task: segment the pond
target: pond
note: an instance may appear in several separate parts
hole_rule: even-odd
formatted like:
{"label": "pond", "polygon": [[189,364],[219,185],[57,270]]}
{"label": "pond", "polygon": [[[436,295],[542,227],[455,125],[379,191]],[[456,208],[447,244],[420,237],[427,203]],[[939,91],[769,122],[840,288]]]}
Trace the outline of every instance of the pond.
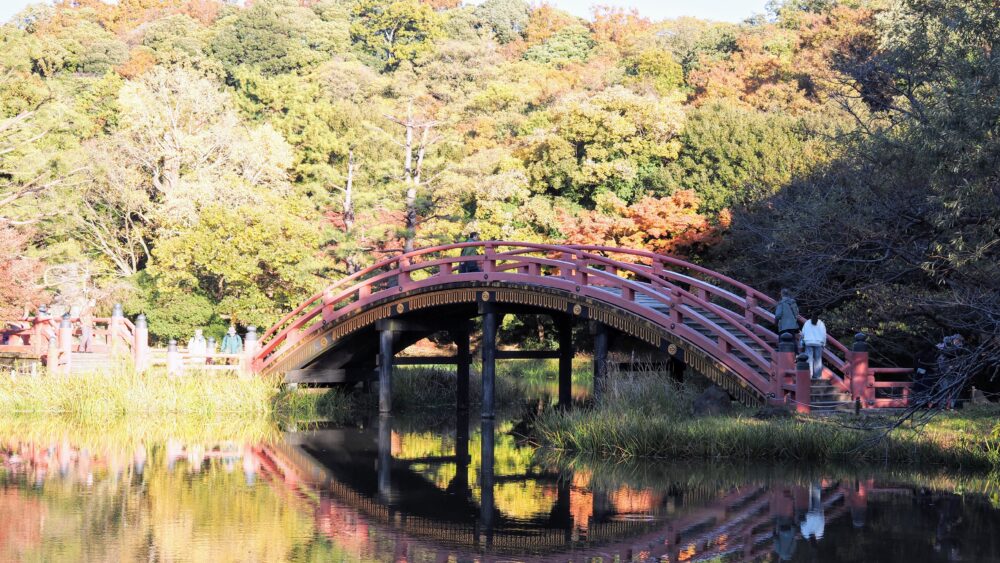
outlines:
{"label": "pond", "polygon": [[659,461],[612,463],[537,450],[520,438],[520,417],[503,417],[492,423],[447,411],[415,416],[373,417],[337,427],[312,424],[254,431],[245,424],[193,422],[190,428],[135,421],[89,433],[42,421],[0,425],[0,560],[7,561],[486,561],[875,561],[883,562],[1000,561],[1000,500],[995,477],[905,469],[730,465],[723,463],[681,464]]}

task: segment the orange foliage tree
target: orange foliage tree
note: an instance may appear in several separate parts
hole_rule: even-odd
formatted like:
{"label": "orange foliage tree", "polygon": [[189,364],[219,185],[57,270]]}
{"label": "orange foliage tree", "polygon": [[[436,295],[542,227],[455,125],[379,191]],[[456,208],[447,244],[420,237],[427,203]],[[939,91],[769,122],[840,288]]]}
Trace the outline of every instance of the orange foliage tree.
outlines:
{"label": "orange foliage tree", "polygon": [[700,201],[694,190],[680,190],[669,196],[660,198],[648,196],[629,206],[612,195],[604,195],[597,210],[580,212],[576,217],[565,212],[560,219],[561,229],[568,243],[600,245],[647,250],[656,253],[682,257],[690,257],[719,242],[721,233],[729,224],[729,214],[726,210],[720,213],[718,222],[714,223],[698,211]]}

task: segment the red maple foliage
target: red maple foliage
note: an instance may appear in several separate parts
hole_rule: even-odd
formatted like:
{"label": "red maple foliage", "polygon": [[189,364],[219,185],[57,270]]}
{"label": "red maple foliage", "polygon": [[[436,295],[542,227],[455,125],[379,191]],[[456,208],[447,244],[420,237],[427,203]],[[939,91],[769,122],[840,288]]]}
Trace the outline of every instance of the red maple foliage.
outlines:
{"label": "red maple foliage", "polygon": [[0,227],[0,319],[6,320],[20,318],[25,306],[32,307],[41,302],[42,292],[37,282],[41,275],[42,265],[36,260],[25,257],[28,240],[28,235],[9,227]]}
{"label": "red maple foliage", "polygon": [[672,256],[687,257],[698,253],[719,242],[721,232],[729,226],[729,212],[722,212],[717,223],[711,222],[708,217],[698,212],[699,198],[693,190],[680,190],[669,196],[660,198],[648,196],[629,206],[619,201],[608,211],[585,211],[574,217],[565,213],[561,219],[561,228],[568,242],[575,244],[589,244],[641,249]]}

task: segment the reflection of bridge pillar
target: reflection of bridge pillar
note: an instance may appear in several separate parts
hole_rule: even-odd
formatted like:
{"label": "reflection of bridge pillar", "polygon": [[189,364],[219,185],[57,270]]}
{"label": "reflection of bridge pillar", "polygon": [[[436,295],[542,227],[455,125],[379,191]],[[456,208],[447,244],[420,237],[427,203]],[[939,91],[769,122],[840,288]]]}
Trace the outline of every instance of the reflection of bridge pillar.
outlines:
{"label": "reflection of bridge pillar", "polygon": [[494,464],[495,434],[494,421],[490,419],[483,419],[481,425],[480,509],[481,530],[485,535],[485,548],[492,549],[493,541],[495,504],[494,499]]}
{"label": "reflection of bridge pillar", "polygon": [[378,494],[381,501],[387,503],[391,501],[392,494],[391,479],[391,465],[392,461],[391,446],[391,416],[385,415],[380,415],[379,419],[378,436],[377,468]]}
{"label": "reflection of bridge pillar", "polygon": [[391,412],[392,399],[391,388],[391,384],[393,361],[394,332],[387,329],[380,330],[379,369],[379,409],[380,413],[387,414]]}
{"label": "reflection of bridge pillar", "polygon": [[572,542],[574,528],[574,524],[572,513],[571,490],[571,485],[570,478],[563,476],[557,481],[557,498],[554,513],[556,524],[560,526],[564,526],[564,539],[568,545]]}
{"label": "reflection of bridge pillar", "polygon": [[470,352],[470,333],[466,326],[464,329],[458,329],[451,332],[452,336],[457,348],[457,365],[456,372],[457,376],[456,389],[456,403],[458,411],[467,411],[469,404],[469,390],[470,368],[471,361]]}
{"label": "reflection of bridge pillar", "polygon": [[607,328],[604,324],[597,322],[593,322],[592,327],[594,338],[593,394],[596,400],[600,400],[605,383],[607,372],[608,338],[608,332]]}
{"label": "reflection of bridge pillar", "polygon": [[482,364],[482,417],[492,419],[495,414],[494,396],[495,390],[496,354],[496,339],[498,324],[498,315],[493,307],[487,307],[483,315]]}
{"label": "reflection of bridge pillar", "polygon": [[456,464],[456,475],[450,487],[455,491],[461,493],[462,498],[468,498],[469,494],[468,469],[471,458],[469,454],[469,414],[467,410],[459,411],[457,418],[455,454]]}
{"label": "reflection of bridge pillar", "polygon": [[571,407],[572,401],[572,362],[574,355],[571,318],[566,314],[556,317],[558,327],[559,345],[559,366],[558,389],[558,403],[561,408],[567,409]]}

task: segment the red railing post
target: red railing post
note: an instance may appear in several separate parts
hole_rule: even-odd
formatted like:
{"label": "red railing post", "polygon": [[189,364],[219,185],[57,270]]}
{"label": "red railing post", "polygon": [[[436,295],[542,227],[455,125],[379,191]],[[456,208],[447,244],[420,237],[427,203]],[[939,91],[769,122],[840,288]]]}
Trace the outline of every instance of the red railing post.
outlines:
{"label": "red railing post", "polygon": [[121,341],[123,337],[124,329],[124,317],[122,307],[120,303],[116,303],[113,308],[112,315],[108,326],[107,337],[107,344],[112,354],[115,355],[121,353]]}
{"label": "red railing post", "polygon": [[860,398],[864,408],[870,407],[869,400],[874,400],[874,388],[868,388],[869,370],[869,351],[867,341],[867,336],[863,333],[857,333],[855,337],[848,360],[848,369],[852,399],[856,400]]}
{"label": "red railing post", "polygon": [[758,304],[756,298],[752,293],[747,293],[745,297],[746,306],[744,314],[745,321],[752,330],[756,323],[754,310]]}
{"label": "red railing post", "polygon": [[59,372],[64,375],[68,375],[71,373],[72,353],[72,344],[73,326],[67,313],[60,322],[58,336],[58,354],[57,365],[60,367]]}
{"label": "red railing post", "polygon": [[780,335],[778,347],[775,354],[774,367],[774,371],[771,383],[771,387],[770,400],[771,404],[779,405],[784,404],[784,384],[787,374],[795,370],[796,364],[796,347],[794,336],[789,333],[784,333]]}
{"label": "red railing post", "polygon": [[148,357],[149,353],[148,328],[147,317],[143,314],[136,316],[133,347],[133,359],[135,371],[139,373],[145,372],[149,364]]}
{"label": "red railing post", "polygon": [[246,375],[252,375],[254,368],[254,360],[256,355],[259,351],[259,344],[255,326],[248,326],[246,335],[244,341],[244,357],[241,363],[242,372]]}
{"label": "red railing post", "polygon": [[811,412],[811,375],[809,367],[808,356],[805,354],[800,354],[797,358],[795,376],[795,408],[797,412],[807,414]]}
{"label": "red railing post", "polygon": [[492,242],[485,242],[484,247],[483,264],[482,271],[486,273],[491,273],[495,271],[496,254],[495,249],[495,244]]}
{"label": "red railing post", "polygon": [[174,339],[170,339],[168,343],[166,357],[166,363],[167,373],[169,377],[178,377],[183,375],[184,368],[183,365],[183,360],[177,346],[177,341]]}

